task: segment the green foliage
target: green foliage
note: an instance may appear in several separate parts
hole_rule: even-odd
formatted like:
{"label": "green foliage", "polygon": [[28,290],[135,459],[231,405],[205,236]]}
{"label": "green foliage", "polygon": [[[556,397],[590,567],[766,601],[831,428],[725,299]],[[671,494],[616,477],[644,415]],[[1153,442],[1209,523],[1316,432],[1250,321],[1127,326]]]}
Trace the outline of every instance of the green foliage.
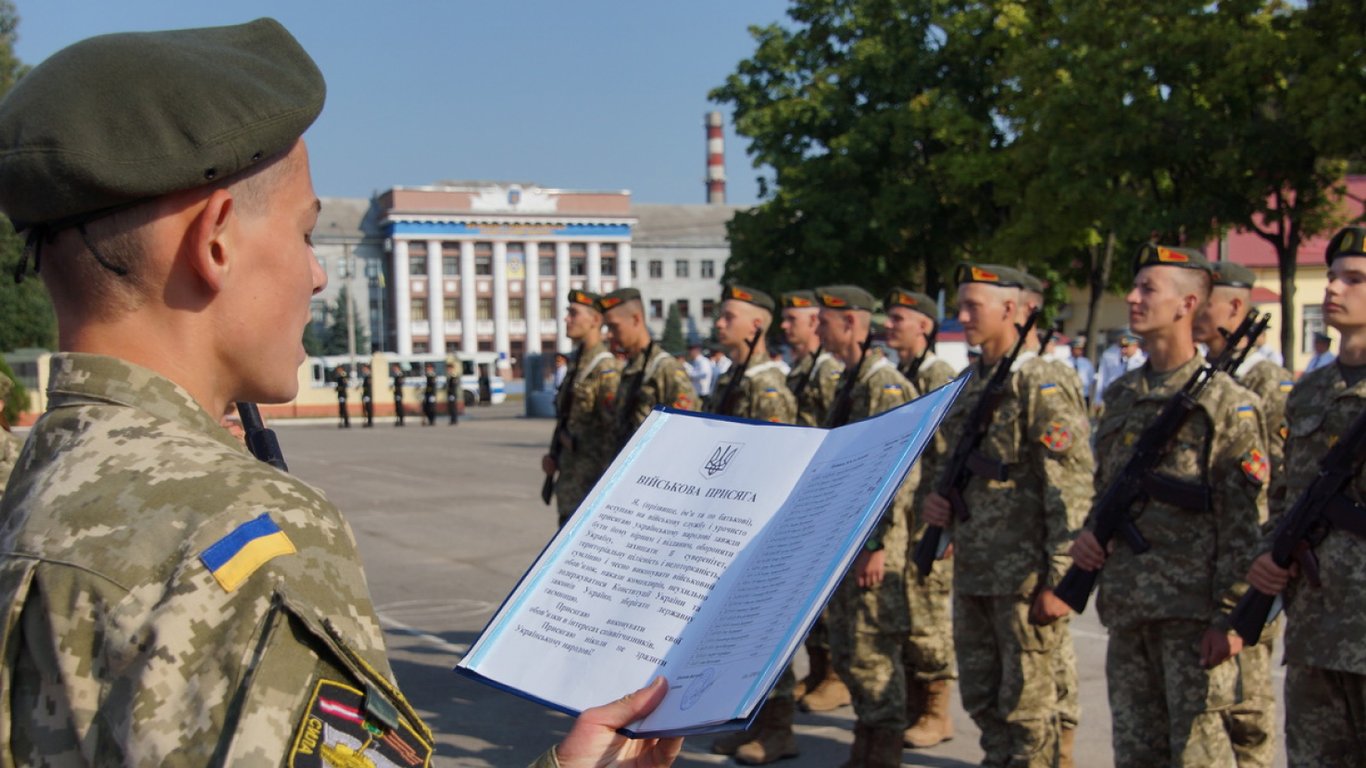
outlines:
{"label": "green foliage", "polygon": [[660,342],[660,346],[666,351],[674,355],[683,354],[686,350],[682,326],[682,318],[677,303],[671,303],[669,308]]}
{"label": "green foliage", "polygon": [[19,381],[6,361],[0,356],[0,377],[8,378],[14,386],[5,401],[2,415],[4,424],[13,425],[17,423],[18,415],[29,408],[30,398],[27,388]]}
{"label": "green foliage", "polygon": [[[349,290],[344,284],[339,290],[336,301],[327,310],[327,315],[318,344],[323,355],[338,355],[348,353],[346,313],[348,304]],[[355,338],[355,350],[358,355],[369,355],[368,334],[357,309],[353,314],[353,327]],[[307,350],[308,343],[306,335],[305,347]]]}

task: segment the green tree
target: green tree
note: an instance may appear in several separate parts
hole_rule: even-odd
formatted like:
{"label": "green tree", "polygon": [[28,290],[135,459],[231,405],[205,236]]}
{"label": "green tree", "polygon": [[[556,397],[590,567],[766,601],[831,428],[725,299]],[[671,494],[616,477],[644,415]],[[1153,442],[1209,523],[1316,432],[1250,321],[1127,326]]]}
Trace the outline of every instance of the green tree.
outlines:
{"label": "green tree", "polygon": [[683,354],[686,350],[682,327],[682,317],[677,303],[671,303],[669,308],[660,342],[660,346],[666,351],[674,355]]}
{"label": "green tree", "polygon": [[[346,316],[348,310],[349,292],[348,287],[344,285],[339,289],[337,298],[327,310],[321,341],[322,355],[339,355],[348,353],[347,327]],[[368,335],[357,308],[352,315],[355,340],[355,349],[358,356],[366,356],[369,352]]]}
{"label": "green tree", "polygon": [[13,425],[17,423],[18,415],[28,409],[30,401],[29,393],[26,388],[17,378],[4,358],[0,356],[0,377],[8,378],[13,384],[12,390],[5,399],[3,411],[0,416],[4,423],[0,425]]}

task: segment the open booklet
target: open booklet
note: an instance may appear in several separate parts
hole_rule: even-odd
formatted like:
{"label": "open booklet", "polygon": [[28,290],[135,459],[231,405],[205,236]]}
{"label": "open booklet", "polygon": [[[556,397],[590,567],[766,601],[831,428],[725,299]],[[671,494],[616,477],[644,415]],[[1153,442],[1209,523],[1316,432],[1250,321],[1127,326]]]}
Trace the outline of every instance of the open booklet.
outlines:
{"label": "open booklet", "polygon": [[967,379],[963,377],[917,400],[864,421],[831,430],[787,426],[664,409],[652,413],[502,605],[456,671],[570,714],[622,697],[661,675],[671,683],[668,695],[652,714],[622,730],[637,737],[697,734],[739,729],[753,718],[876,525]]}

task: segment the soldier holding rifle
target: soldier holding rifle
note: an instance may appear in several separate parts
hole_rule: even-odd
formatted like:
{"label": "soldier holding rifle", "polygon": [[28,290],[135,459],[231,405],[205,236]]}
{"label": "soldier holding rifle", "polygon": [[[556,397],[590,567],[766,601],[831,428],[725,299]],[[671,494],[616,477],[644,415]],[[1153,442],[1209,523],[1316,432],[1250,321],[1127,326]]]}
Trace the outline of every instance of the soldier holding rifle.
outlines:
{"label": "soldier holding rifle", "polygon": [[684,365],[651,338],[649,329],[646,325],[640,291],[633,288],[622,288],[602,296],[597,304],[604,317],[612,344],[629,356],[621,376],[616,399],[616,422],[612,442],[614,455],[630,438],[657,404],[684,410],[697,410],[701,405]]}

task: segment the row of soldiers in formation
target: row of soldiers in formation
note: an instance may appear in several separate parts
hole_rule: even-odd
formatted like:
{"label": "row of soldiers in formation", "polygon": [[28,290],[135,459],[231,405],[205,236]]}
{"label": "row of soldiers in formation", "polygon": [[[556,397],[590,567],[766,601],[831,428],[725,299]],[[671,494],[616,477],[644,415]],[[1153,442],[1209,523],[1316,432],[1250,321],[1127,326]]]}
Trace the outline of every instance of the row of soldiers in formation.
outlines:
{"label": "row of soldiers in formation", "polygon": [[[1259,356],[1212,376],[1197,343],[1218,359],[1249,312],[1254,275],[1236,264],[1208,261],[1197,251],[1148,244],[1136,256],[1128,302],[1130,328],[1143,339],[1149,361],[1115,382],[1094,432],[1074,370],[1043,355],[1026,319],[1043,304],[1043,284],[1024,270],[989,264],[963,264],[956,273],[958,315],[969,343],[981,347],[979,366],[806,642],[811,674],[799,684],[788,669],[750,729],[711,745],[744,764],[763,764],[795,755],[793,709],[830,709],[851,700],[858,717],[848,767],[900,765],[903,747],[925,748],[952,737],[949,701],[953,679],[977,727],[987,766],[1071,766],[1080,712],[1069,604],[1054,593],[1070,569],[1102,574],[1098,606],[1109,635],[1106,668],[1116,766],[1270,766],[1276,746],[1271,661],[1279,618],[1251,645],[1230,629],[1229,613],[1250,583],[1269,595],[1291,587],[1294,604],[1287,631],[1286,744],[1293,765],[1366,765],[1366,608],[1349,596],[1366,594],[1366,481],[1358,456],[1343,498],[1357,516],[1318,543],[1324,576],[1320,589],[1296,590],[1289,571],[1270,559],[1271,521],[1313,481],[1321,457],[1360,415],[1366,394],[1366,228],[1341,232],[1330,250],[1325,320],[1343,333],[1342,359],[1295,384],[1289,371]],[[724,288],[716,322],[717,339],[734,363],[705,402],[699,402],[683,366],[650,338],[638,290],[570,294],[566,325],[578,353],[557,401],[560,419],[542,469],[553,479],[561,525],[655,405],[807,426],[835,427],[894,408],[953,379],[955,371],[932,352],[938,312],[930,296],[896,287],[885,294],[886,342],[899,364],[868,343],[875,298],[859,286],[835,286],[785,293],[778,303],[762,291],[735,285]],[[1167,405],[1203,376],[1190,416],[1168,435],[1128,514],[1150,547],[1143,554],[1096,537],[1096,500],[1124,474],[1136,444]],[[944,529],[952,539],[926,576],[908,561],[928,525]],[[797,360],[786,377],[764,347],[776,312]],[[948,476],[952,443],[977,433],[964,481]],[[969,424],[993,377],[1002,384],[982,424]],[[603,327],[627,359],[623,368],[602,337]]]}
{"label": "row of soldiers in formation", "polygon": [[[438,377],[434,365],[428,363],[424,369],[425,380],[421,405],[424,425],[435,425],[438,413]],[[372,369],[366,362],[359,365],[360,379],[359,387],[364,421],[363,426],[367,428],[374,427],[374,398]],[[334,374],[335,388],[338,404],[338,428],[350,428],[349,396],[350,392],[350,377],[345,367],[338,366]],[[395,418],[394,426],[401,427],[405,426],[404,392],[406,373],[400,364],[392,364],[391,369],[391,388],[393,395]],[[447,375],[444,392],[449,426],[458,424],[462,392],[459,376]],[[447,371],[457,371],[458,367],[448,362]]]}

